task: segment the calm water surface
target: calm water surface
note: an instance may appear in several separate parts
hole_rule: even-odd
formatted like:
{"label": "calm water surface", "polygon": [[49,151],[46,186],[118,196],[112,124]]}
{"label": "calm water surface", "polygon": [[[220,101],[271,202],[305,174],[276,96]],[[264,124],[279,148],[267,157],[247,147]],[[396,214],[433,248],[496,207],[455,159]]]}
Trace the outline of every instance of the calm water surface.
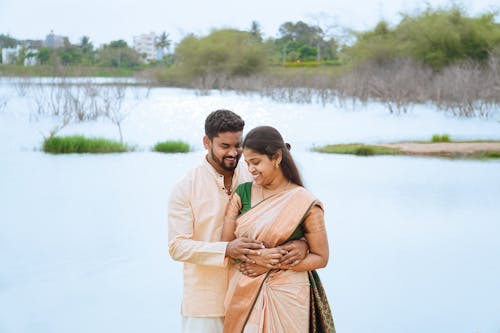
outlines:
{"label": "calm water surface", "polygon": [[[390,333],[435,332],[500,333],[500,163],[401,157],[363,157],[317,154],[308,150],[312,145],[343,142],[383,142],[405,140],[425,140],[436,133],[448,133],[454,138],[500,139],[499,119],[455,119],[420,105],[407,115],[391,116],[379,105],[360,106],[354,111],[333,106],[282,104],[257,97],[215,93],[209,96],[197,96],[193,91],[176,89],[153,89],[148,99],[139,102],[130,98],[124,107],[128,115],[123,126],[125,141],[137,146],[138,152],[124,154],[51,156],[38,151],[43,136],[54,123],[50,120],[29,121],[33,102],[17,94],[12,82],[1,81],[0,94],[10,97],[0,117],[0,332],[175,332],[180,330],[180,314],[182,265],[170,259],[167,246],[166,203],[171,187],[185,172],[204,157],[201,141],[205,116],[217,107],[231,109],[244,116],[248,129],[261,124],[271,124],[282,130],[303,173],[307,185],[325,204],[331,255],[329,266],[320,272],[333,307],[338,333],[379,332]],[[118,131],[108,121],[69,125],[61,134],[82,134],[118,138]],[[197,151],[182,155],[167,155],[150,152],[149,147],[165,139],[181,139],[190,143]]]}

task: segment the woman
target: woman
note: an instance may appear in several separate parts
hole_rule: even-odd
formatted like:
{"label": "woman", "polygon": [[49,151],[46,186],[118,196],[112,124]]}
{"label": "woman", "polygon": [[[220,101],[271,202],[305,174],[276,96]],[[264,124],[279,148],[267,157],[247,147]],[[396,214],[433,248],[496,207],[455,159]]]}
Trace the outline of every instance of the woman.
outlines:
{"label": "woman", "polygon": [[[243,142],[243,153],[250,172],[253,176],[254,182],[241,184],[234,193],[227,207],[222,234],[222,241],[229,241],[237,237],[249,237],[262,241],[269,251],[291,239],[305,238],[309,246],[309,254],[300,262],[293,266],[272,266],[268,272],[255,277],[242,274],[235,265],[231,268],[229,288],[226,297],[226,316],[224,322],[224,332],[305,332],[312,331],[335,332],[329,307],[318,277],[313,270],[327,266],[329,252],[327,237],[324,224],[323,206],[310,192],[304,189],[299,172],[289,152],[289,145],[285,144],[279,132],[271,126],[261,126],[249,131]],[[316,302],[319,297],[322,304]]]}

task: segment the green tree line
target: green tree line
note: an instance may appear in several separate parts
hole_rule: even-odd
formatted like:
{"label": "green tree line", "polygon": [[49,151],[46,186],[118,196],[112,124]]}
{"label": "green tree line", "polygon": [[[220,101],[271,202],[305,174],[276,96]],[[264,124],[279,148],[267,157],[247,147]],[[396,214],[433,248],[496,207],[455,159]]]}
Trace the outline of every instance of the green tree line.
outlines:
{"label": "green tree line", "polygon": [[[205,36],[188,35],[179,42],[172,53],[168,52],[162,62],[145,65],[142,56],[122,40],[113,41],[96,49],[88,37],[84,36],[77,45],[72,45],[66,39],[64,46],[56,49],[42,48],[35,54],[21,53],[20,57],[36,57],[38,65],[59,64],[65,66],[84,65],[88,66],[121,67],[141,69],[148,66],[159,69],[164,77],[173,76],[182,76],[187,79],[198,78],[204,79],[215,75],[227,77],[245,77],[261,72],[272,66],[286,66],[290,67],[336,65],[348,66],[366,63],[382,64],[397,58],[408,58],[427,65],[437,71],[447,66],[463,61],[486,62],[491,56],[500,56],[500,25],[494,21],[498,13],[490,12],[474,17],[470,16],[460,7],[454,6],[447,8],[429,8],[412,14],[403,14],[400,22],[393,26],[384,21],[379,22],[372,30],[361,32],[354,32],[354,41],[346,45],[340,43],[340,38],[326,32],[327,28],[301,22],[286,22],[281,25],[276,38],[263,39],[259,23],[253,22],[247,31],[232,29],[215,29]],[[0,35],[0,48],[16,46],[18,41],[7,35]],[[158,39],[157,46],[168,51],[171,44],[167,34],[163,33]]]}

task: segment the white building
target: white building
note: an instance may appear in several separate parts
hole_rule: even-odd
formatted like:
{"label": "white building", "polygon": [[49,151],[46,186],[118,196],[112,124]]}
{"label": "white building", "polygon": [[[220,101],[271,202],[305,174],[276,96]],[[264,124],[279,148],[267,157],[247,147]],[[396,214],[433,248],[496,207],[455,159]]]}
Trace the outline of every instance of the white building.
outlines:
{"label": "white building", "polygon": [[137,52],[145,57],[145,60],[150,61],[158,59],[157,58],[156,39],[156,35],[153,31],[148,34],[143,34],[133,37],[133,47]]}
{"label": "white building", "polygon": [[24,57],[23,62],[24,66],[31,66],[37,64],[37,60],[36,56],[39,50],[34,49],[24,48],[24,50],[22,46],[19,45],[15,48],[2,48],[2,64],[16,64],[20,55],[22,49],[24,52]]}
{"label": "white building", "polygon": [[20,48],[18,45],[16,48],[2,48],[2,63],[5,64],[13,64],[15,63],[18,56],[19,56],[19,52]]}

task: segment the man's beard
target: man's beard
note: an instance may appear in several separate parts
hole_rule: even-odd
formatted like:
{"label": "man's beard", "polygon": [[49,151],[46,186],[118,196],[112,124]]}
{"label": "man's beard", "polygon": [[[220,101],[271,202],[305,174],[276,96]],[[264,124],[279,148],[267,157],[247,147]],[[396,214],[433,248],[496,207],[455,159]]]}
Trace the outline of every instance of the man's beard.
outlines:
{"label": "man's beard", "polygon": [[230,166],[225,165],[224,160],[227,157],[223,157],[223,159],[221,160],[216,157],[212,149],[210,153],[211,157],[211,158],[215,163],[217,165],[222,169],[226,171],[233,171],[236,169],[239,159],[241,156],[242,155],[238,155],[234,157],[235,159],[236,160],[234,165]]}

